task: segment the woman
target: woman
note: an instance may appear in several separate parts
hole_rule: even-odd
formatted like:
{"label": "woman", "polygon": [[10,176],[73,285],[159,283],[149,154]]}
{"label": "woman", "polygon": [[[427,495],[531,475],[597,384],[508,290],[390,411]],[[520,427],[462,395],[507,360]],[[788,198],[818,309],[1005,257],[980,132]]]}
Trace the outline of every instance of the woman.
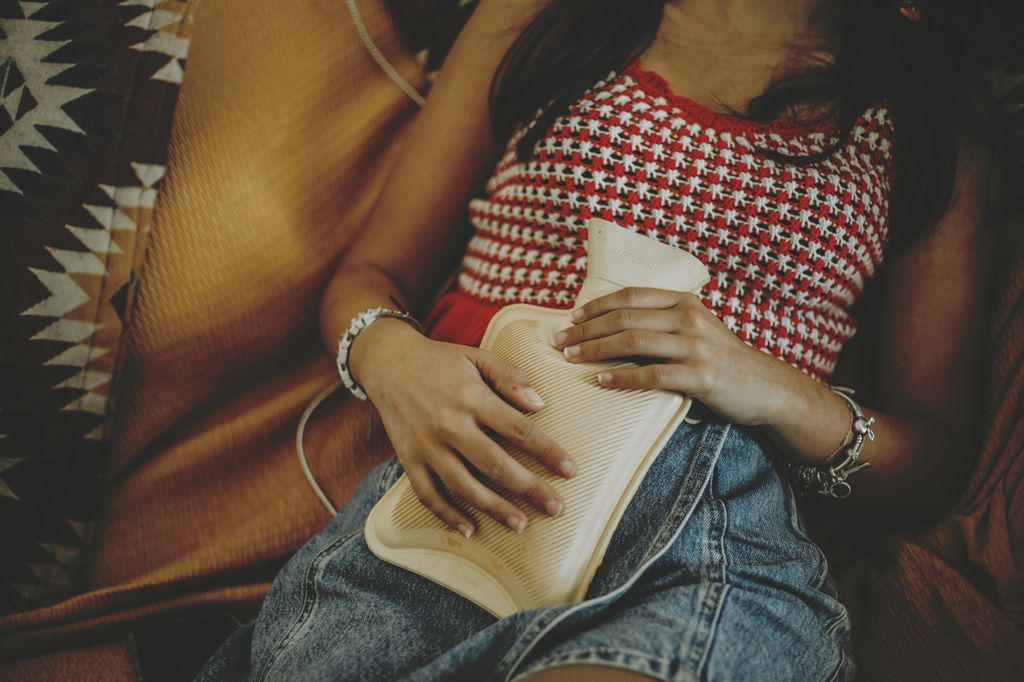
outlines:
{"label": "woman", "polygon": [[[346,332],[351,342],[341,371],[377,408],[397,456],[370,473],[346,507],[287,564],[273,585],[258,619],[228,640],[200,677],[274,679],[848,679],[853,675],[848,619],[821,551],[807,538],[786,470],[815,474],[850,453],[868,468],[840,470],[839,481],[853,490],[843,504],[902,524],[940,514],[955,501],[972,464],[961,456],[977,438],[980,317],[985,314],[987,140],[964,114],[961,65],[971,53],[947,42],[982,22],[953,0],[894,4],[888,0],[698,0],[652,1],[482,0],[453,48],[360,239],[343,258],[323,297],[321,323],[331,353]],[[366,513],[404,470],[421,501],[455,532],[472,534],[482,513],[517,531],[539,514],[560,515],[566,507],[549,482],[575,473],[573,457],[522,415],[544,407],[524,372],[475,347],[492,313],[512,301],[569,308],[585,270],[583,223],[594,214],[691,251],[707,264],[713,280],[700,297],[655,289],[629,289],[591,301],[553,342],[571,361],[644,357],[641,368],[608,373],[604,386],[672,389],[695,397],[713,413],[699,425],[683,424],[660,455],[623,517],[584,602],[520,613],[500,620],[444,588],[374,558],[361,538]],[[849,308],[877,271],[882,294],[875,369],[863,406],[828,387],[840,349],[857,329]],[[376,307],[422,312],[465,250],[459,277],[426,318],[427,336],[399,316],[378,317],[360,330],[349,321]],[[493,435],[511,439],[548,466],[551,475],[536,476],[501,451]],[[533,505],[523,509],[496,494],[479,479],[487,478]],[[468,201],[473,234],[459,228]],[[470,200],[486,179],[486,196]]]}

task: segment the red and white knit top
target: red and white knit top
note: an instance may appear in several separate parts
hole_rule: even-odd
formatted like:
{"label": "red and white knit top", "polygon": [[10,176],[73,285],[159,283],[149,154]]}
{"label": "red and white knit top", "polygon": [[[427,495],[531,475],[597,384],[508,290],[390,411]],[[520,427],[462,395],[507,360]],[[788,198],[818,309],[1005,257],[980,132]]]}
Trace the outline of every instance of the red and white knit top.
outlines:
{"label": "red and white knit top", "polygon": [[766,147],[796,156],[822,150],[839,134],[835,119],[807,126],[783,121],[761,124],[714,112],[672,92],[666,81],[637,62],[597,83],[568,110],[539,141],[527,162],[518,162],[514,149],[524,130],[513,136],[486,187],[486,196],[471,200],[468,213],[475,230],[453,287],[438,301],[425,322],[429,334],[436,339],[477,346],[492,315],[505,304],[521,303],[569,309],[586,274],[586,220],[595,215],[691,252],[707,265],[712,279],[700,295],[705,304],[741,339],[825,381],[832,373],[840,348],[856,333],[855,323],[848,310],[882,262],[887,239],[892,123],[884,107],[864,111],[843,148],[822,162],[806,166],[778,163],[757,151]]}

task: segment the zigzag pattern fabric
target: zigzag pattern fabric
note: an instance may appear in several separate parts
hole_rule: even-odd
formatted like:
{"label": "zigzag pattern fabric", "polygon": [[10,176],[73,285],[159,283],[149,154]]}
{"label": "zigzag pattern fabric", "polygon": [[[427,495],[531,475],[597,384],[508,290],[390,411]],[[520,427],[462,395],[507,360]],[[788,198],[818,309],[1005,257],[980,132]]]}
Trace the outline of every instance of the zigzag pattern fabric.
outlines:
{"label": "zigzag pattern fabric", "polygon": [[53,602],[78,590],[82,559],[92,534],[107,457],[114,382],[159,185],[162,179],[171,118],[183,72],[194,0],[83,0],[79,2],[0,2],[0,224],[4,246],[0,253],[4,283],[0,306],[3,327],[0,383],[0,614]]}
{"label": "zigzag pattern fabric", "polygon": [[888,232],[888,195],[890,187],[892,122],[884,107],[865,110],[842,148],[822,162],[805,165],[775,162],[760,151],[768,149],[793,157],[821,152],[838,141],[838,126],[834,118],[806,125],[783,121],[766,125],[718,113],[673,93],[665,80],[636,61],[598,83],[552,126],[525,163],[518,162],[514,149],[524,131],[514,135],[486,187],[486,196],[471,201],[469,215],[475,229],[457,279],[458,289],[441,298],[429,321],[446,340],[475,344],[479,324],[463,325],[460,339],[450,336],[460,316],[481,318],[480,305],[491,309],[518,302],[555,307],[570,307],[586,273],[585,221],[595,215],[692,252],[706,264],[713,276],[703,300],[739,337],[824,381],[833,372],[839,350],[857,331],[849,308],[881,265]]}

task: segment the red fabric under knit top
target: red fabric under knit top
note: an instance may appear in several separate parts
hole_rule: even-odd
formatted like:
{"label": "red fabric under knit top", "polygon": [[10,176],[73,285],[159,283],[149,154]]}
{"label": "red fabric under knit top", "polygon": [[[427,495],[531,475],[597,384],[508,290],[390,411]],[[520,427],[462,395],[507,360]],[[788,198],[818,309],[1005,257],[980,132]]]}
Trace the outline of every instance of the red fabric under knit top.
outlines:
{"label": "red fabric under knit top", "polygon": [[491,317],[505,304],[522,303],[569,309],[586,275],[586,220],[595,215],[691,252],[707,265],[712,278],[701,294],[702,300],[738,337],[824,381],[831,375],[840,349],[857,331],[849,308],[882,263],[887,236],[892,123],[884,107],[865,110],[844,147],[823,162],[805,166],[777,163],[757,151],[766,147],[796,156],[822,150],[835,141],[838,130],[834,120],[806,126],[781,121],[762,125],[712,111],[674,93],[661,76],[643,69],[638,61],[598,83],[559,118],[523,164],[515,158],[515,146],[524,130],[513,136],[486,187],[486,197],[471,200],[468,214],[475,229],[456,281],[429,313],[424,325],[431,338],[477,346]]}

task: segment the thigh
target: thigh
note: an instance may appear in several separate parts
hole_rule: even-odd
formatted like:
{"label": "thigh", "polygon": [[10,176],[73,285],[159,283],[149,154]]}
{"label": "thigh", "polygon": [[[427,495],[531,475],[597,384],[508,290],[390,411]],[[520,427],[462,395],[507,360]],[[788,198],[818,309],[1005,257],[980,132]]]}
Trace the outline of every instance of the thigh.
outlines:
{"label": "thigh", "polygon": [[720,524],[718,551],[721,556],[723,595],[705,670],[707,679],[765,679],[766,672],[771,679],[816,680],[849,679],[852,675],[849,614],[838,597],[823,551],[808,537],[779,450],[762,432],[752,429],[735,429],[736,438],[727,458],[724,453],[710,489],[711,501],[725,521]]}
{"label": "thigh", "polygon": [[495,620],[492,616],[460,596],[421,577],[379,560],[366,546],[362,530],[368,512],[402,472],[395,461],[373,470],[347,505],[323,532],[314,537],[289,561],[273,583],[254,626],[251,657],[252,679],[353,680],[392,680],[422,666]]}
{"label": "thigh", "polygon": [[716,461],[711,479],[694,511],[668,549],[621,599],[590,621],[577,623],[537,649],[523,668],[521,680],[545,671],[572,672],[586,666],[599,666],[663,680],[819,680],[846,679],[853,673],[848,650],[849,620],[829,578],[823,554],[805,535],[787,482],[780,474],[771,447],[747,430],[732,428]]}

